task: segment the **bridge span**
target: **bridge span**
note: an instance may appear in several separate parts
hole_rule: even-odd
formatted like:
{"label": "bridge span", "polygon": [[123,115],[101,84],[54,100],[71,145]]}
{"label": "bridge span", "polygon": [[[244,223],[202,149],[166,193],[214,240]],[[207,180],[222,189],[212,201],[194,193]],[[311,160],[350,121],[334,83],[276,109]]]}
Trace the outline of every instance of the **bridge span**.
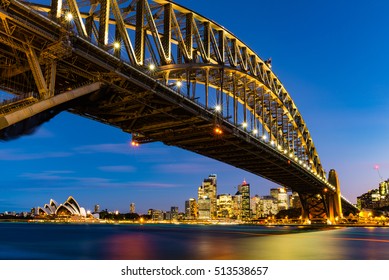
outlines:
{"label": "bridge span", "polygon": [[271,68],[271,60],[264,61],[251,49],[225,28],[193,11],[167,0],[107,0],[91,1],[63,0],[41,1],[35,3],[12,0],[0,0],[0,89],[12,94],[16,97],[0,105],[0,138],[8,140],[23,134],[64,110],[116,127],[131,134],[134,144],[161,141],[229,164],[265,178],[299,193],[305,218],[335,221],[345,213],[356,212],[356,208],[340,193],[340,187],[336,171],[325,172],[306,124],[289,94]]}

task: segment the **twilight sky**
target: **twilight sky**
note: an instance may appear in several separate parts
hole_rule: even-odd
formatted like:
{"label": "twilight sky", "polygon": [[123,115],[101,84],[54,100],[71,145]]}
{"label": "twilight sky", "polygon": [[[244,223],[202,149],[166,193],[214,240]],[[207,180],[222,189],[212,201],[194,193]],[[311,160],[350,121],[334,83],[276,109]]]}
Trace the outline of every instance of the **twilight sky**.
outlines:
{"label": "twilight sky", "polygon": [[[378,163],[383,179],[389,178],[389,119],[387,111],[389,104],[389,16],[389,2],[384,0],[374,1],[313,1],[304,0],[298,1],[281,0],[273,1],[181,0],[177,2],[220,24],[233,33],[264,59],[271,57],[273,70],[290,94],[307,124],[325,170],[336,169],[339,175],[342,194],[352,202],[356,203],[356,197],[369,190],[378,187],[380,176],[373,166]],[[137,212],[144,213],[150,208],[169,210],[171,206],[178,206],[180,211],[184,211],[184,201],[191,197],[197,198],[197,188],[209,174],[214,173],[218,175],[218,193],[235,193],[237,185],[245,179],[251,186],[251,194],[267,195],[275,184],[230,166],[187,151],[157,143],[148,144],[135,148],[128,146],[131,136],[117,129],[65,112],[39,128],[35,134],[7,142],[0,142],[0,211],[27,211],[36,206],[42,206],[52,198],[62,204],[71,194],[85,209],[93,209],[94,204],[100,204],[101,209],[116,210],[128,212],[130,203],[135,202]],[[4,94],[0,92],[0,99],[4,98]]]}

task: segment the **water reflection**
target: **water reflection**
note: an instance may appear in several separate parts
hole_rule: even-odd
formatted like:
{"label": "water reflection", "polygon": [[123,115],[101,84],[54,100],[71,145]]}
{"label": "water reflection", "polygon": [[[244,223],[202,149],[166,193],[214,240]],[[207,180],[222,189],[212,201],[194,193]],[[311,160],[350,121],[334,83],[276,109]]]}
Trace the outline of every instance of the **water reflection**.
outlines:
{"label": "water reflection", "polygon": [[21,224],[8,224],[0,223],[0,259],[135,259],[200,259],[258,259],[281,260],[328,260],[389,259],[389,228],[318,228],[296,227],[219,226],[170,225],[60,225],[45,224],[41,225]]}

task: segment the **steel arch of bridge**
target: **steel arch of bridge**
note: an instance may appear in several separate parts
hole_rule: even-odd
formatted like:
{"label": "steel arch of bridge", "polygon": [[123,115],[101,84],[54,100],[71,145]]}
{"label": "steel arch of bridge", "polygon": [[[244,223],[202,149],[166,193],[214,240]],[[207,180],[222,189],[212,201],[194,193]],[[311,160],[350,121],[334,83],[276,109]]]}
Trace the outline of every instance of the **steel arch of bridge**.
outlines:
{"label": "steel arch of bridge", "polygon": [[[225,28],[206,18],[177,4],[164,0],[155,0],[151,2],[144,0],[123,1],[113,0],[80,1],[72,0],[53,0],[46,5],[30,3],[23,4],[12,0],[0,0],[1,17],[0,44],[6,46],[0,59],[4,65],[14,64],[1,72],[2,89],[23,97],[21,105],[3,106],[2,111],[13,110],[15,106],[27,106],[32,103],[50,99],[67,90],[64,101],[97,91],[104,84],[109,84],[119,92],[126,92],[127,82],[122,80],[120,61],[126,63],[162,84],[175,90],[214,114],[215,125],[223,127],[227,123],[264,143],[321,181],[324,187],[336,193],[336,186],[328,181],[306,124],[289,94],[271,69],[271,61],[264,61],[251,49]],[[41,16],[51,18],[50,24],[44,28],[44,19],[34,15],[34,23],[42,27],[38,30],[22,17],[29,8],[36,10]],[[143,131],[138,131],[131,126],[125,130],[134,134],[139,141],[147,139],[156,140]],[[118,117],[105,122],[117,126],[128,118],[117,111]],[[100,55],[108,65],[117,65],[107,73],[104,65],[96,63],[96,54]],[[81,46],[84,53],[81,61],[73,55],[82,52],[71,47],[76,43]],[[137,99],[146,98],[150,91],[137,90]],[[319,202],[313,205],[321,205],[321,216],[327,205]],[[316,200],[317,196],[308,194],[309,200]],[[326,200],[326,195],[322,193],[318,200]],[[80,87],[93,81],[92,85]],[[81,88],[74,94],[71,90]],[[7,12],[12,9],[12,16]],[[165,107],[166,112],[172,109]],[[55,100],[56,104],[63,102]]]}
{"label": "steel arch of bridge", "polygon": [[[209,108],[209,88],[212,87],[218,90],[218,100],[223,101],[221,109],[226,109],[226,103],[232,98],[232,118],[226,110],[220,112],[221,116],[233,119],[235,125],[243,125],[245,129],[254,131],[257,136],[265,138],[268,142],[286,152],[292,158],[302,162],[322,178],[326,177],[316,149],[306,124],[288,92],[271,69],[271,63],[263,61],[256,53],[225,28],[206,18],[177,4],[164,0],[156,0],[150,4],[147,0],[120,1],[116,0],[86,1],[67,0],[61,4],[62,0],[53,0],[51,5],[46,7],[35,5],[36,9],[46,12],[59,22],[70,12],[73,18],[72,30],[81,37],[107,50],[111,49],[115,55],[135,66],[144,67],[156,66],[153,75],[167,84],[177,80],[184,84],[188,95],[196,96],[189,93],[194,84],[205,84],[204,107]],[[242,104],[243,122],[238,124],[238,103]],[[120,44],[121,48],[115,48],[115,44]],[[250,120],[249,112],[254,120]]]}

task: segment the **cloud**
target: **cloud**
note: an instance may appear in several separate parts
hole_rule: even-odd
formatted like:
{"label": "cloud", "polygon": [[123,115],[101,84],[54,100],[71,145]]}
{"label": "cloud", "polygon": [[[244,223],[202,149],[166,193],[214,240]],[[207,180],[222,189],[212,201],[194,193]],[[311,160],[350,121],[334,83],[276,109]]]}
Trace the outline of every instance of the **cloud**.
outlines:
{"label": "cloud", "polygon": [[[45,171],[38,173],[22,173],[19,177],[29,180],[29,188],[21,188],[17,190],[54,190],[52,189],[59,190],[92,189],[109,189],[134,188],[161,189],[182,187],[183,184],[165,183],[150,181],[117,181],[116,179],[101,177],[91,177],[69,176],[75,172],[68,170],[59,170],[57,171]],[[113,169],[120,170],[130,169],[131,166],[112,166]],[[116,172],[123,172],[121,171],[113,171]]]}
{"label": "cloud", "polygon": [[136,167],[132,166],[120,165],[116,165],[118,166],[102,166],[98,167],[99,170],[107,172],[121,172],[125,173],[130,172],[134,172],[136,171]]}
{"label": "cloud", "polygon": [[[100,153],[122,154],[125,155],[147,156],[151,156],[155,160],[160,158],[154,156],[158,155],[164,155],[169,154],[169,147],[158,147],[146,145],[141,145],[138,147],[133,147],[128,143],[104,143],[106,144],[87,145],[74,148],[76,152],[85,154]],[[146,156],[145,160],[150,160]]]}
{"label": "cloud", "polygon": [[210,169],[210,166],[208,165],[199,164],[195,163],[166,163],[168,164],[163,164],[157,165],[154,167],[156,171],[163,173],[172,173],[176,174],[178,173],[185,174],[204,173],[208,173]]}
{"label": "cloud", "polygon": [[130,185],[133,186],[149,188],[159,188],[157,189],[166,188],[175,188],[182,187],[182,185],[180,184],[164,183],[154,182],[150,182],[144,181],[146,182],[131,182]]}
{"label": "cloud", "polygon": [[0,151],[0,161],[15,161],[30,160],[34,160],[52,158],[58,158],[69,157],[73,155],[72,153],[66,152],[53,152],[31,153],[24,153],[19,149],[6,149]]}
{"label": "cloud", "polygon": [[43,181],[50,180],[59,181],[68,180],[72,180],[75,178],[71,177],[62,176],[62,174],[69,174],[74,173],[73,171],[65,170],[60,170],[58,171],[46,171],[39,173],[24,173],[20,175],[21,178],[25,178],[35,180],[45,180]]}
{"label": "cloud", "polygon": [[96,145],[88,145],[77,147],[74,150],[80,153],[105,153],[124,154],[130,154],[130,149],[128,145],[129,144],[98,144]]}
{"label": "cloud", "polygon": [[34,134],[29,137],[30,139],[35,138],[40,138],[38,139],[45,138],[52,138],[56,135],[49,130],[43,127],[38,127]]}

